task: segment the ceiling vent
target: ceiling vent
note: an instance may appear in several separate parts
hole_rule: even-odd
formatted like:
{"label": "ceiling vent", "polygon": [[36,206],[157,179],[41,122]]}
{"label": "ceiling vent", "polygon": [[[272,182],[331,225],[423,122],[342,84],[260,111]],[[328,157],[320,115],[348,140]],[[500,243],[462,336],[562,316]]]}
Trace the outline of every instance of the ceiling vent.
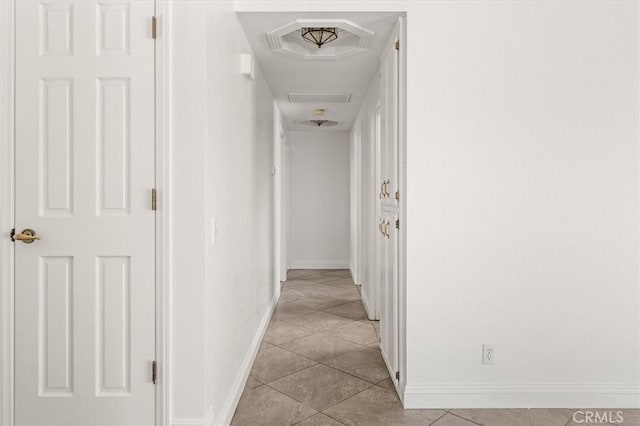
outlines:
{"label": "ceiling vent", "polygon": [[289,93],[288,98],[290,103],[312,103],[316,104],[337,103],[348,103],[351,97],[351,93]]}

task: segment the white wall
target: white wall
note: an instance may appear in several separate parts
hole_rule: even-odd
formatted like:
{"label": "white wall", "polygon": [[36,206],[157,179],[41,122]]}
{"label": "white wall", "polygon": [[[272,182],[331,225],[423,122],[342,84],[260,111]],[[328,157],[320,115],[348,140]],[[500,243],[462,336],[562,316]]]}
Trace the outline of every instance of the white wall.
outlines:
{"label": "white wall", "polygon": [[273,137],[274,113],[271,93],[256,63],[255,81],[247,81],[239,74],[239,55],[251,51],[229,1],[204,2],[184,1],[173,5],[173,141],[173,201],[174,267],[173,280],[172,423],[178,425],[224,425],[230,420],[280,288],[275,283],[273,213]]}
{"label": "white wall", "polygon": [[[638,2],[592,1],[497,2],[480,0],[451,2],[366,2],[309,1],[235,2],[240,10],[390,10],[407,12],[407,158],[406,217],[401,219],[407,232],[405,301],[407,321],[404,401],[407,407],[536,406],[639,407],[640,364],[639,221],[638,93],[639,89]],[[482,342],[496,345],[497,365],[485,366],[480,363]]]}
{"label": "white wall", "polygon": [[[421,7],[421,25],[408,15],[408,80],[407,215],[407,322],[409,386],[404,402],[409,406],[439,405],[566,406],[638,406],[640,381],[638,153],[638,77],[638,2],[487,2],[437,3]],[[480,364],[482,343],[495,344],[497,360],[493,367]],[[456,393],[471,390],[479,395],[467,399]],[[415,40],[431,40],[423,46]]]}
{"label": "white wall", "polygon": [[349,169],[350,155],[349,133],[340,131],[327,131],[318,129],[311,131],[289,131],[290,167],[289,181],[290,229],[290,263],[292,269],[305,268],[317,269],[326,268],[348,268],[350,253],[349,243],[350,227],[349,199],[350,195],[350,173]]}
{"label": "white wall", "polygon": [[171,230],[173,241],[170,263],[172,267],[171,282],[171,332],[170,423],[195,423],[200,419],[205,419],[205,376],[202,372],[206,370],[205,349],[206,324],[205,315],[205,255],[208,226],[205,213],[205,184],[207,127],[206,82],[206,41],[205,37],[206,19],[202,6],[194,3],[174,5],[170,30],[172,35],[171,104],[171,129],[172,173]]}
{"label": "white wall", "polygon": [[274,253],[278,253],[274,258],[275,262],[274,267],[277,272],[276,283],[279,285],[287,280],[287,274],[289,267],[289,226],[288,215],[289,211],[288,202],[288,149],[287,132],[283,124],[282,115],[276,101],[274,101],[273,110],[274,114],[273,139],[274,149],[273,153],[274,163],[274,220]]}

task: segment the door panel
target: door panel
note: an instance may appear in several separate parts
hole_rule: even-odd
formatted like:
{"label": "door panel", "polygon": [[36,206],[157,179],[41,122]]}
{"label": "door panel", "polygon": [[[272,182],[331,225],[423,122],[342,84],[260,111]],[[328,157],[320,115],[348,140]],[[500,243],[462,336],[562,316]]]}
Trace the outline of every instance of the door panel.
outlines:
{"label": "door panel", "polygon": [[[383,115],[382,130],[384,142],[381,150],[382,160],[381,169],[382,175],[382,179],[388,181],[386,188],[387,196],[382,199],[381,205],[384,207],[398,207],[398,200],[395,192],[399,190],[398,157],[398,52],[393,44],[388,49],[382,65],[381,94],[383,109]],[[392,39],[397,39],[397,31],[395,35]]]}
{"label": "door panel", "polygon": [[17,425],[153,425],[155,389],[151,379],[151,364],[155,355],[155,216],[149,200],[154,181],[154,43],[150,32],[154,1],[92,1],[16,1],[16,233],[31,227],[42,238],[31,243],[15,241],[16,353],[15,417]]}
{"label": "door panel", "polygon": [[398,369],[398,279],[398,234],[395,224],[398,217],[397,213],[384,209],[381,216],[384,234],[380,236],[380,270],[382,286],[382,301],[380,323],[381,351],[390,373],[392,380],[396,381],[395,373]]}

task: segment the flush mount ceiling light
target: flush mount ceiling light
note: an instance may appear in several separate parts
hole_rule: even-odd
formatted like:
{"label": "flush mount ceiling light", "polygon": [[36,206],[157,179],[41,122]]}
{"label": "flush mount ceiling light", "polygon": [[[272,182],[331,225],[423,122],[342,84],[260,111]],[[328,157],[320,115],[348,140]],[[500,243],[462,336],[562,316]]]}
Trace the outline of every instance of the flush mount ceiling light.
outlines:
{"label": "flush mount ceiling light", "polygon": [[314,44],[319,48],[326,44],[336,40],[338,38],[337,29],[336,27],[302,27],[301,32],[302,38],[306,41]]}
{"label": "flush mount ceiling light", "polygon": [[317,119],[319,120],[310,120],[304,121],[300,124],[303,124],[309,126],[320,127],[324,127],[336,125],[339,123],[335,122],[337,121]]}
{"label": "flush mount ceiling light", "polygon": [[314,110],[314,114],[317,116],[323,116],[326,110],[321,108],[319,108]]}
{"label": "flush mount ceiling light", "polygon": [[[374,36],[373,32],[350,21],[342,19],[298,19],[266,33],[272,51],[301,59],[310,60],[335,60],[367,52],[370,39]],[[317,42],[321,43],[319,47]]]}

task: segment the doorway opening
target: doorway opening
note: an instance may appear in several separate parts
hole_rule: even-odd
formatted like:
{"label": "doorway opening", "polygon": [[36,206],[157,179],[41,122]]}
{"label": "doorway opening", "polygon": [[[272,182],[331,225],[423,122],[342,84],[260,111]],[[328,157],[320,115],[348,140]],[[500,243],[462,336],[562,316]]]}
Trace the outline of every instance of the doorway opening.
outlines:
{"label": "doorway opening", "polygon": [[[309,13],[238,12],[238,17],[255,55],[255,61],[262,71],[275,99],[274,157],[275,265],[277,283],[284,286],[248,384],[273,383],[285,392],[296,392],[294,382],[313,376],[338,374],[329,367],[357,376],[373,350],[378,351],[387,385],[403,398],[403,322],[404,231],[403,227],[405,174],[404,148],[405,56],[403,51],[406,17],[403,13],[378,12],[356,13],[319,12]],[[278,375],[279,354],[285,358],[300,355],[318,363],[312,367],[295,366],[289,383]],[[317,37],[327,42],[309,43],[309,33]],[[317,410],[323,407],[310,400],[308,407]],[[359,377],[372,383],[379,377]],[[242,415],[242,401],[236,415]]]}

